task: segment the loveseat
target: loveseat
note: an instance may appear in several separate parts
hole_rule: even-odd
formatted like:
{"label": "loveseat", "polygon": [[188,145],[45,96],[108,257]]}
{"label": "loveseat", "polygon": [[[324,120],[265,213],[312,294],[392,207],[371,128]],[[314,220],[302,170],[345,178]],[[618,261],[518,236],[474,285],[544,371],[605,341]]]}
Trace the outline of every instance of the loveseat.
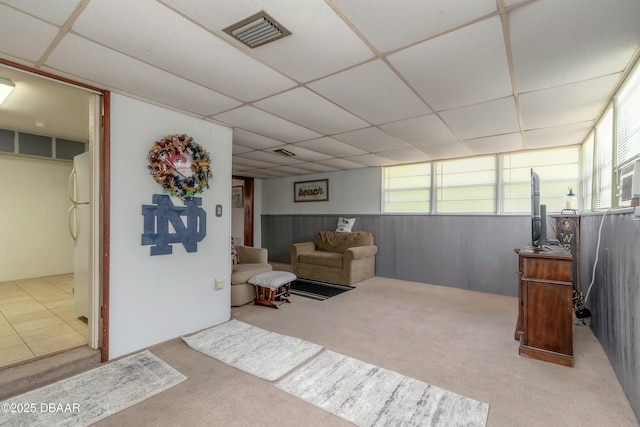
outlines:
{"label": "loveseat", "polygon": [[253,301],[255,297],[255,289],[254,285],[248,283],[249,278],[261,273],[272,271],[272,267],[268,262],[268,250],[264,248],[257,248],[245,246],[235,246],[239,262],[232,265],[231,284],[231,306],[241,306]]}
{"label": "loveseat", "polygon": [[292,271],[297,277],[331,283],[347,285],[353,284],[374,276],[375,272],[375,259],[378,249],[374,244],[374,235],[370,232],[362,231],[350,232],[320,231],[311,242],[295,243],[290,246],[290,250]]}

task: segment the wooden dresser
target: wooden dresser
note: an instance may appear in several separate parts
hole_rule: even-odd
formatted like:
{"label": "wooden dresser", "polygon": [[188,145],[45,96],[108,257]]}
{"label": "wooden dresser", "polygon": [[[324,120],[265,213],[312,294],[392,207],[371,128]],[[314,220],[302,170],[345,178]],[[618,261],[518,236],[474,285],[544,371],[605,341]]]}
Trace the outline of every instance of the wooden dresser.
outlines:
{"label": "wooden dresser", "polygon": [[560,247],[551,250],[539,251],[528,249],[515,249],[519,259],[518,293],[519,297],[519,311],[515,339],[520,341],[519,355],[573,367],[573,312],[572,257],[570,252]]}

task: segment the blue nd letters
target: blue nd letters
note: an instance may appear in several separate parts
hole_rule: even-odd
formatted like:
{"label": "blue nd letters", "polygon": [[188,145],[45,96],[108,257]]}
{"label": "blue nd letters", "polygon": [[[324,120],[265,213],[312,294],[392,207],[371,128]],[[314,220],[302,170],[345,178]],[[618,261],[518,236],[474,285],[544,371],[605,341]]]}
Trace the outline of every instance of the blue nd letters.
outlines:
{"label": "blue nd letters", "polygon": [[[197,252],[197,245],[206,235],[206,213],[201,206],[202,198],[191,198],[184,201],[185,206],[174,206],[169,196],[162,194],[154,194],[152,200],[155,205],[142,205],[142,213],[144,220],[144,234],[142,234],[142,245],[153,245],[150,249],[150,256],[172,254],[172,243],[182,243],[187,252]],[[169,223],[176,232],[170,233]],[[181,217],[186,217],[186,226],[184,221]]]}

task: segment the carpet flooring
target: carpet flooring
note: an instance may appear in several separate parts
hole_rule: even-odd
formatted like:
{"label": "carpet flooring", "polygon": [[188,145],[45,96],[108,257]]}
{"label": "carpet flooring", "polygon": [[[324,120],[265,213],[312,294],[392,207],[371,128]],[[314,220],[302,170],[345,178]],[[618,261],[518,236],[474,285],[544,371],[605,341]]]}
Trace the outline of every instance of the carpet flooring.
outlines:
{"label": "carpet flooring", "polygon": [[86,372],[6,400],[0,403],[2,410],[0,425],[4,427],[41,426],[51,427],[58,426],[87,426],[94,423],[157,394],[185,380],[185,376],[152,354],[148,349],[140,353],[106,364]]}
{"label": "carpet flooring", "polygon": [[400,426],[415,427],[426,426],[439,427],[450,426],[485,427],[490,405],[446,390],[335,352],[327,350],[318,357],[277,384],[277,387],[361,427],[386,426]]}
{"label": "carpet flooring", "polygon": [[222,362],[251,374],[270,381],[276,380],[308,360],[322,350],[322,346],[301,339],[272,332],[232,319],[230,321],[189,336],[181,337],[192,348]]}
{"label": "carpet flooring", "polygon": [[291,284],[291,293],[298,295],[320,300],[324,300],[348,291],[354,288],[353,286],[342,285],[319,282],[302,279],[296,279]]}

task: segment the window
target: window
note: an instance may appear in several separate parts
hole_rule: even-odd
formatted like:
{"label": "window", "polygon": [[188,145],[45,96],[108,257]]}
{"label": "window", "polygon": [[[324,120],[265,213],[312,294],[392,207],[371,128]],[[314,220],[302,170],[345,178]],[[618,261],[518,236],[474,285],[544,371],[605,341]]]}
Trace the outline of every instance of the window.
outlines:
{"label": "window", "polygon": [[53,154],[52,147],[52,138],[50,137],[25,133],[19,133],[19,153],[21,154],[32,155],[51,158]]}
{"label": "window", "polygon": [[621,88],[616,99],[616,156],[615,160],[618,186],[618,206],[627,206],[631,205],[632,191],[632,185],[634,170],[634,161],[640,157],[640,67],[636,66],[635,70],[630,74],[627,80]]}
{"label": "window", "polygon": [[430,213],[431,171],[431,163],[421,163],[419,164],[402,165],[383,168],[383,212],[388,213]]}
{"label": "window", "polygon": [[635,69],[621,88],[617,97],[617,111],[616,124],[617,146],[616,162],[618,166],[622,165],[640,155],[640,66],[636,66]]}
{"label": "window", "polygon": [[436,162],[436,212],[441,213],[496,213],[495,199],[496,179],[496,156],[483,156],[442,161]]}
{"label": "window", "polygon": [[531,169],[533,168],[540,177],[541,182],[540,193],[540,203],[547,205],[547,212],[560,212],[564,206],[563,202],[571,187],[574,193],[578,192],[580,181],[580,150],[578,146],[573,146],[553,149],[526,151],[502,155],[503,213],[531,213]]}
{"label": "window", "polygon": [[595,134],[595,140],[596,150],[595,148],[596,163],[594,172],[595,176],[594,197],[595,195],[595,209],[606,209],[612,207],[612,174],[613,130],[613,109],[609,108],[601,120],[596,127]]}

